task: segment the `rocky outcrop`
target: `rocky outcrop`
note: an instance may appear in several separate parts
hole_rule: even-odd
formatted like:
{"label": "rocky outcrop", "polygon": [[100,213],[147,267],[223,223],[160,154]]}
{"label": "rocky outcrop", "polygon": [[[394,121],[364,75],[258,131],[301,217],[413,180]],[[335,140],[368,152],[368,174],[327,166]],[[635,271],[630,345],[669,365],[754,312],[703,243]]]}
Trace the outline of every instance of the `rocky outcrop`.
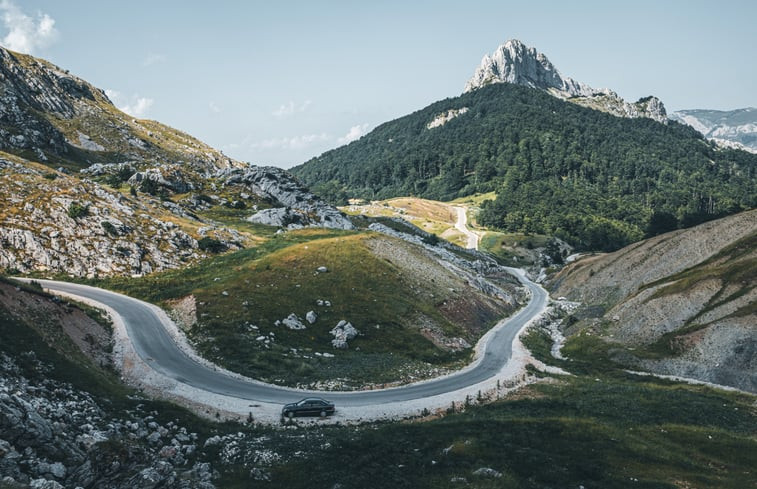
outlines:
{"label": "rocky outcrop", "polygon": [[510,40],[497,48],[491,55],[485,55],[479,67],[465,85],[464,94],[493,83],[512,83],[546,91],[553,95],[590,108],[607,112],[620,117],[636,118],[641,117],[649,118],[666,124],[667,116],[663,103],[655,97],[645,97],[634,103],[625,102],[617,93],[607,89],[596,89],[567,77],[563,76],[545,55],[517,40]]}
{"label": "rocky outcrop", "polygon": [[674,112],[669,116],[673,120],[691,126],[707,138],[722,146],[757,153],[757,108],[745,108],[729,111],[707,110],[683,110]]}
{"label": "rocky outcrop", "polygon": [[110,487],[135,488],[165,487],[169,488],[190,487],[213,489],[213,470],[209,463],[188,463],[197,450],[198,435],[172,422],[164,425],[157,423],[153,416],[139,408],[123,418],[108,416],[92,396],[68,384],[46,379],[53,367],[38,360],[33,352],[26,352],[24,364],[31,364],[43,380],[32,382],[24,376],[16,361],[4,353],[0,353],[0,473],[4,478],[0,485],[11,487],[20,484],[30,487]]}
{"label": "rocky outcrop", "polygon": [[228,185],[244,185],[256,194],[265,196],[278,207],[264,210],[249,217],[250,222],[290,228],[314,226],[338,229],[354,229],[352,222],[343,214],[335,208],[327,204],[309,191],[285,170],[274,167],[252,167],[244,169],[233,169],[220,172],[218,176]]}
{"label": "rocky outcrop", "polygon": [[468,107],[464,107],[460,109],[452,109],[438,115],[430,122],[426,126],[427,129],[431,129],[442,126],[454,119],[468,112]]}
{"label": "rocky outcrop", "polygon": [[0,169],[0,206],[4,211],[0,217],[0,267],[18,272],[47,271],[80,276],[141,274],[177,267],[200,256],[197,241],[172,221],[155,217],[162,214],[147,202],[129,198],[93,183],[60,174],[53,174],[56,178],[46,179],[39,170],[5,161]]}
{"label": "rocky outcrop", "polygon": [[159,168],[149,168],[143,171],[135,172],[129,179],[127,183],[135,187],[141,185],[147,180],[152,181],[159,185],[167,188],[176,193],[185,193],[195,189],[195,185],[189,181],[180,168],[175,166],[171,167],[164,166]]}

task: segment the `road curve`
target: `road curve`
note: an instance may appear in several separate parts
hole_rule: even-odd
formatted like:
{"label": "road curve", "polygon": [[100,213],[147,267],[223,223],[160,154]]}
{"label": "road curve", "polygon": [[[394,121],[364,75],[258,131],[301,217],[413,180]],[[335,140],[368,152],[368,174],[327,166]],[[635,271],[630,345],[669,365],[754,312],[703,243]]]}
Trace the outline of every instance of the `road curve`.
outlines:
{"label": "road curve", "polygon": [[521,269],[510,269],[531,292],[531,298],[528,304],[512,317],[501,321],[490,335],[476,361],[470,366],[456,373],[430,380],[393,388],[364,391],[333,391],[323,392],[289,388],[231,376],[198,363],[179,348],[167,331],[152,306],[140,300],[99,288],[59,281],[36,280],[52,292],[60,292],[92,300],[108,306],[121,316],[130,339],[138,355],[156,371],[176,381],[208,392],[254,401],[281,404],[298,400],[304,396],[315,395],[326,397],[344,407],[378,405],[424,398],[451,392],[471,386],[488,379],[497,374],[512,356],[512,343],[520,329],[531,319],[542,312],[547,304],[548,294],[543,288],[527,279]]}

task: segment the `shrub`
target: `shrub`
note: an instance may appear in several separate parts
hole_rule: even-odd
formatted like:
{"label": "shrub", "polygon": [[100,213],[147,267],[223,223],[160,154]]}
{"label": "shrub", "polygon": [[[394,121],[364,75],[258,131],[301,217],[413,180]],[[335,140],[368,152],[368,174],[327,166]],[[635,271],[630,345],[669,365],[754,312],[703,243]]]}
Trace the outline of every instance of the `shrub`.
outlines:
{"label": "shrub", "polygon": [[100,223],[105,232],[113,236],[118,235],[118,231],[114,225],[110,222],[108,221],[104,221]]}
{"label": "shrub", "polygon": [[428,235],[423,237],[422,239],[424,243],[434,246],[438,244],[439,240],[438,236],[434,234],[430,234]]}
{"label": "shrub", "polygon": [[73,219],[75,219],[89,215],[89,204],[81,204],[75,201],[74,201],[69,205],[68,212],[68,216]]}
{"label": "shrub", "polygon": [[148,179],[150,178],[146,178],[141,182],[139,190],[144,193],[152,195],[157,195],[160,186],[158,182],[154,180]]}
{"label": "shrub", "polygon": [[198,242],[198,246],[202,251],[206,251],[212,253],[219,253],[224,251],[228,248],[224,243],[216,239],[208,237],[202,237]]}

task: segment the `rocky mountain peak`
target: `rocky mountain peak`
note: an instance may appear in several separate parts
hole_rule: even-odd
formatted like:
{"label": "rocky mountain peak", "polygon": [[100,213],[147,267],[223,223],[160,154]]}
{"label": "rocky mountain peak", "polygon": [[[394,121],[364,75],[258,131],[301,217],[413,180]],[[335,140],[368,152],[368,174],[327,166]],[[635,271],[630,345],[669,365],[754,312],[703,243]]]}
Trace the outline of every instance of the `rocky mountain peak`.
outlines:
{"label": "rocky mountain peak", "polygon": [[516,39],[511,39],[497,48],[491,55],[485,54],[477,70],[465,85],[464,93],[470,92],[490,84],[499,83],[512,83],[546,91],[557,97],[598,110],[604,111],[620,117],[647,117],[663,123],[667,121],[666,111],[661,101],[655,97],[646,97],[634,103],[627,102],[614,92],[607,89],[595,89],[587,85],[562,75],[544,54]]}
{"label": "rocky mountain peak", "polygon": [[544,54],[516,39],[511,39],[499,47],[490,55],[485,55],[473,76],[466,84],[464,92],[468,92],[489,84],[507,82],[545,90],[555,90],[567,96],[590,96],[597,90],[562,75]]}

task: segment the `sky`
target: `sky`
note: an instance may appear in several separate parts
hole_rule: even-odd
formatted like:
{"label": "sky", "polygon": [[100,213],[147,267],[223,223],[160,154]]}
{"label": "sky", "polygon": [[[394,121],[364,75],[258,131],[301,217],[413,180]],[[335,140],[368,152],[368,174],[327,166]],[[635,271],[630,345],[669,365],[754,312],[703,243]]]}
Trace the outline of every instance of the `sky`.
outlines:
{"label": "sky", "polygon": [[611,88],[629,101],[653,94],[662,99],[668,111],[699,108],[725,110],[757,105],[757,2],[752,0],[580,1],[469,1],[386,0],[380,1],[158,1],[0,0],[0,44],[11,49],[42,57],[105,90],[118,107],[136,117],[154,119],[191,134],[232,157],[255,164],[290,167],[362,136],[378,125],[420,109],[433,102],[458,95],[484,56],[509,39],[518,39],[548,56],[561,73],[596,88]]}

